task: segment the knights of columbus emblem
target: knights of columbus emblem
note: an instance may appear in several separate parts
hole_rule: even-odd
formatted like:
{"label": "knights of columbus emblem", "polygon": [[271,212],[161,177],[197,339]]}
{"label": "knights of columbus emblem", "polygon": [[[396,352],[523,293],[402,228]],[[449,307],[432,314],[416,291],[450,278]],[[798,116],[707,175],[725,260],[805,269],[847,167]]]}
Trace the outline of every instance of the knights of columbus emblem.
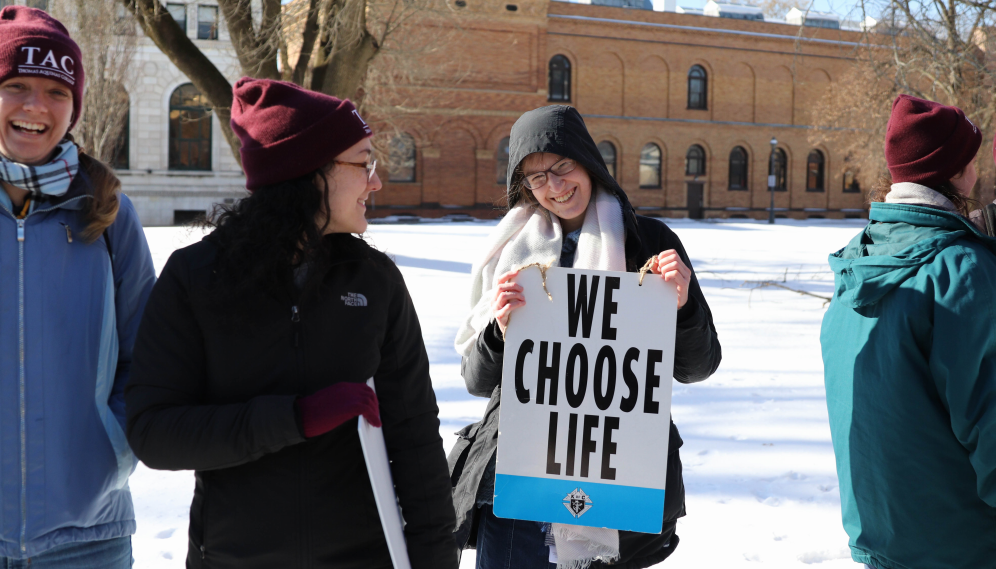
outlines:
{"label": "knights of columbus emblem", "polygon": [[579,488],[577,488],[564,498],[563,505],[570,511],[574,518],[578,518],[590,509],[593,504],[589,497]]}

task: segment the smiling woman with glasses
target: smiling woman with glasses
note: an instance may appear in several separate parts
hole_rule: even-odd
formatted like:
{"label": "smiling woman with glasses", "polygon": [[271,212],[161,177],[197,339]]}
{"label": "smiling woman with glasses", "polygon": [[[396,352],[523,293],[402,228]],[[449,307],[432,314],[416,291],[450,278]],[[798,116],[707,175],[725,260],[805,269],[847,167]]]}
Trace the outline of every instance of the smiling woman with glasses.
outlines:
{"label": "smiling woman with glasses", "polygon": [[[413,303],[397,265],[356,235],[367,229],[365,200],[381,187],[373,156],[372,131],[350,103],[282,82],[242,78],[233,89],[232,128],[239,137],[249,196],[222,211],[211,234],[199,243],[173,253],[150,297],[134,352],[133,375],[126,394],[129,441],[139,457],[151,468],[196,471],[190,515],[187,568],[254,569],[288,567],[388,569],[392,567],[358,437],[358,416],[382,428],[399,506],[404,512],[408,556],[414,569],[457,569],[457,553],[451,537],[455,519],[427,355]],[[376,392],[365,383],[372,376]]]}
{"label": "smiling woman with glasses", "polygon": [[[492,233],[486,255],[474,264],[471,311],[458,332],[455,345],[462,358],[461,373],[472,396],[491,397],[481,423],[464,428],[450,456],[457,521],[456,539],[459,547],[476,547],[478,569],[550,569],[552,558],[565,567],[601,567],[606,564],[633,569],[649,567],[668,557],[677,545],[676,519],[684,514],[684,495],[678,449],[681,445],[676,426],[670,425],[669,452],[666,495],[661,534],[642,534],[611,530],[592,531],[585,527],[497,518],[491,509],[493,504],[500,395],[505,330],[512,310],[527,310],[521,286],[514,283],[518,267],[558,259],[561,267],[635,272],[652,258],[651,270],[665,280],[677,283],[678,295],[674,377],[684,383],[700,381],[712,374],[720,363],[721,351],[709,308],[679,238],[661,221],[636,215],[624,191],[613,178],[577,110],[569,106],[548,106],[525,113],[511,128],[507,192],[509,210]],[[579,552],[600,551],[597,555]]]}

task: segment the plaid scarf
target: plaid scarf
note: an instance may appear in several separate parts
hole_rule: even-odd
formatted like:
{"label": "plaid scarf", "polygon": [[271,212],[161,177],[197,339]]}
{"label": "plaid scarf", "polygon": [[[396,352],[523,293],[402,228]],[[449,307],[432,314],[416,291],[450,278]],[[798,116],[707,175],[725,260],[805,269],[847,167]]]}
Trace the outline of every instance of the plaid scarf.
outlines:
{"label": "plaid scarf", "polygon": [[63,140],[56,148],[57,156],[47,163],[36,167],[15,162],[0,153],[0,180],[16,187],[30,191],[33,200],[42,201],[49,197],[56,197],[64,195],[68,190],[72,181],[76,175],[79,166],[77,145],[69,140]]}

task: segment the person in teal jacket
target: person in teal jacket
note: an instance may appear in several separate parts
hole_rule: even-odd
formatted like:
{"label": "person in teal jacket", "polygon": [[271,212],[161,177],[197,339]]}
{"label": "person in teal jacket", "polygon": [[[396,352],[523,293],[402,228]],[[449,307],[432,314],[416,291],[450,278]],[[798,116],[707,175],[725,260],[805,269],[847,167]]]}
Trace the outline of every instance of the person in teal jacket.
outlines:
{"label": "person in teal jacket", "polygon": [[868,226],[841,250],[829,256],[836,289],[822,325],[821,338],[830,425],[837,466],[843,520],[853,559],[875,569],[996,568],[996,293],[996,240],[983,236],[967,219],[966,197],[976,180],[973,163],[982,135],[959,109],[901,95],[894,103],[887,134],[886,155],[893,183],[872,197],[885,203],[871,203]]}

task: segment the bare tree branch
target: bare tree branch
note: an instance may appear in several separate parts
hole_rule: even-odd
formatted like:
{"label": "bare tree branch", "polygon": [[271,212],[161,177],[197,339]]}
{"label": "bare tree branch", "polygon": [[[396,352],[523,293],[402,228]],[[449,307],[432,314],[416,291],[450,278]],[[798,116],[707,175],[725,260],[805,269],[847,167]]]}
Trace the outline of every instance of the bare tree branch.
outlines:
{"label": "bare tree branch", "polygon": [[209,101],[218,117],[222,132],[231,149],[236,160],[240,162],[240,142],[231,129],[230,125],[232,94],[230,83],[211,61],[198,49],[165,8],[158,0],[121,0],[145,33],[183,74],[189,78],[194,85]]}

